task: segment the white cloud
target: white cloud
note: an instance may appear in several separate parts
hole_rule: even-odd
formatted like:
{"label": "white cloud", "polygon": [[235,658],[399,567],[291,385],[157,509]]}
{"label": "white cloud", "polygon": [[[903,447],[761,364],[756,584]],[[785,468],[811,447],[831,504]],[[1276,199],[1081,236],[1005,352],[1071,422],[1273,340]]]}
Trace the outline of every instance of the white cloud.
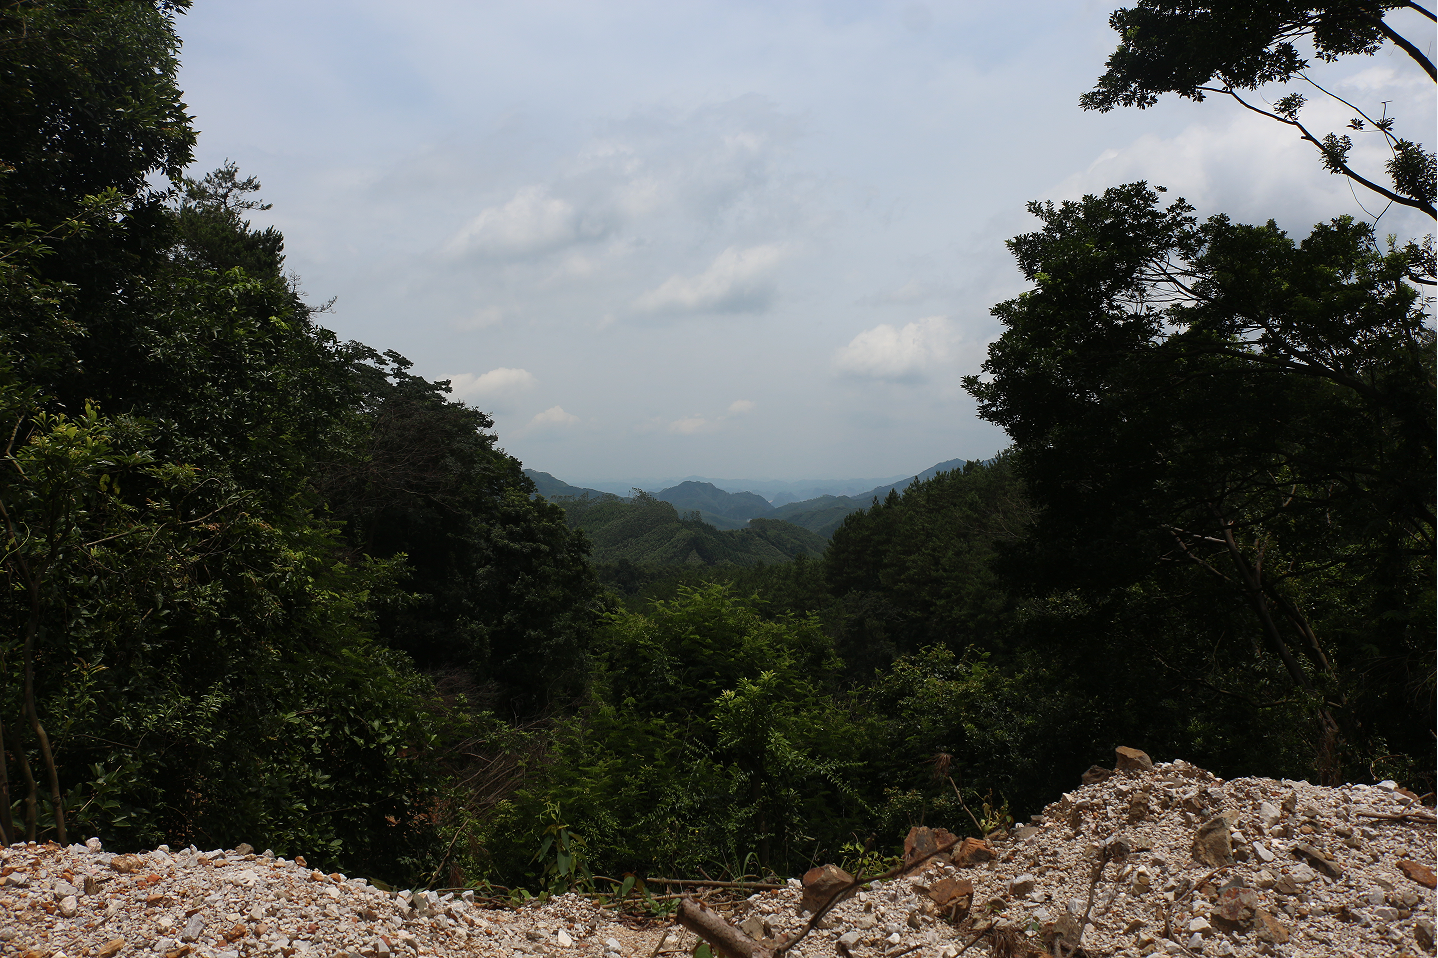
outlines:
{"label": "white cloud", "polygon": [[550,194],[546,187],[530,185],[522,188],[506,203],[484,209],[447,243],[445,249],[450,255],[519,256],[550,251],[588,239],[598,238],[605,231],[592,222],[587,222],[570,202]]}
{"label": "white cloud", "polygon": [[451,383],[453,397],[457,399],[484,398],[491,399],[507,399],[533,387],[538,380],[525,369],[500,367],[477,376],[469,373],[458,374],[447,377]]}
{"label": "white cloud", "polygon": [[579,422],[581,417],[566,412],[561,406],[557,405],[535,415],[527,425],[525,429],[537,429],[569,426]]}
{"label": "white cloud", "polygon": [[670,422],[667,427],[668,432],[684,435],[691,435],[712,430],[715,425],[700,415],[696,414],[688,417]]}
{"label": "white cloud", "polygon": [[777,292],[769,276],[787,254],[783,245],[769,244],[742,249],[730,247],[721,252],[704,272],[690,278],[675,274],[656,288],[641,295],[636,302],[636,307],[648,312],[682,311],[759,312],[767,309]]}
{"label": "white cloud", "polygon": [[502,312],[496,307],[479,308],[466,317],[454,321],[453,326],[457,329],[466,331],[482,329],[501,324],[503,317]]}
{"label": "white cloud", "polygon": [[745,399],[733,401],[728,408],[728,415],[740,415],[752,411],[756,405],[753,401]]}
{"label": "white cloud", "polygon": [[953,335],[949,322],[945,317],[935,316],[908,323],[900,329],[886,323],[861,332],[836,354],[835,367],[839,372],[856,377],[895,381],[917,381],[925,378],[929,369],[948,358]]}

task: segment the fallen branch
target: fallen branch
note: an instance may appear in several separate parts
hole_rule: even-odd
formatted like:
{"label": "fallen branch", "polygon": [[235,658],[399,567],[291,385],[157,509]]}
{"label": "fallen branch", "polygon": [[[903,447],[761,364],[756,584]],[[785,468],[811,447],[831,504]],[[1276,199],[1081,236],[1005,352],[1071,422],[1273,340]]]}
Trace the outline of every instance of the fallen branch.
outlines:
{"label": "fallen branch", "polygon": [[1359,817],[1376,820],[1397,821],[1414,821],[1426,824],[1433,824],[1438,823],[1438,817],[1420,812],[1409,812],[1392,814],[1360,811],[1356,813]]}
{"label": "fallen branch", "polygon": [[647,884],[659,884],[686,887],[706,887],[751,890],[783,890],[787,885],[761,882],[742,882],[711,880],[683,880],[659,878],[648,878],[643,880]]}
{"label": "fallen branch", "polygon": [[961,843],[963,839],[956,839],[907,864],[900,865],[880,875],[857,878],[835,890],[824,903],[820,905],[802,929],[775,945],[766,945],[755,941],[733,926],[704,904],[686,896],[680,903],[677,916],[679,923],[702,938],[728,958],[777,958],[797,945],[837,903],[859,887],[872,882],[893,880],[918,868],[937,856],[950,852]]}
{"label": "fallen branch", "polygon": [[703,939],[726,958],[771,958],[778,950],[756,942],[724,919],[715,911],[700,902],[686,896],[680,903],[677,914],[679,923]]}

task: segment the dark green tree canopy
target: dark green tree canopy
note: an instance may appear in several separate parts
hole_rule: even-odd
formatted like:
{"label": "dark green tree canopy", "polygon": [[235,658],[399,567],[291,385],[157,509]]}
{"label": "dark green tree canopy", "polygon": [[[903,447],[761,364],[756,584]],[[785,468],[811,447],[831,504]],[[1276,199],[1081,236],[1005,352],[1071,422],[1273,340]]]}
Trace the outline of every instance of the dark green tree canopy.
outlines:
{"label": "dark green tree canopy", "polygon": [[[1323,699],[1319,711],[1356,758],[1385,736],[1403,741],[1399,716],[1432,696],[1431,680],[1399,691],[1374,679],[1390,667],[1418,677],[1431,667],[1432,625],[1411,613],[1430,604],[1434,547],[1434,340],[1419,292],[1408,282],[1406,253],[1377,249],[1370,226],[1340,217],[1296,243],[1271,224],[1249,227],[1217,215],[1200,224],[1181,200],[1165,206],[1156,191],[1139,182],[1074,202],[1030,206],[1043,228],[1009,242],[1032,290],[993,309],[1006,327],[979,376],[965,381],[985,416],[1013,436],[1019,470],[1040,509],[1035,567],[1047,567],[1050,588],[1080,587],[1088,593],[1135,585],[1168,568],[1213,577],[1254,615],[1245,630],[1283,665],[1295,687]],[[1165,578],[1171,595],[1193,587]]]}

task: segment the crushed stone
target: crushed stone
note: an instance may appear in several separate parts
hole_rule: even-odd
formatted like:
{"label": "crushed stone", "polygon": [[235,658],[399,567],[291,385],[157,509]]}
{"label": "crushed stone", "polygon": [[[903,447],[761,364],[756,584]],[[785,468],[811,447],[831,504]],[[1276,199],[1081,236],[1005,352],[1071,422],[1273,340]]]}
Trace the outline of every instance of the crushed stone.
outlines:
{"label": "crushed stone", "polygon": [[[990,837],[995,859],[965,867],[938,858],[896,880],[873,884],[834,908],[790,953],[797,958],[955,958],[967,944],[969,955],[1049,954],[1057,933],[1083,926],[1080,954],[1118,958],[1202,956],[1206,958],[1426,956],[1434,954],[1434,812],[1393,782],[1327,788],[1303,782],[1248,778],[1225,781],[1181,760],[1094,776],[1009,835]],[[113,855],[94,838],[84,846],[18,844],[0,851],[0,958],[260,958],[410,958],[421,955],[502,958],[646,958],[690,954],[698,941],[678,926],[638,927],[579,895],[563,895],[515,909],[492,909],[466,893],[385,892],[366,882],[251,850],[158,849],[138,855]],[[797,931],[808,922],[798,879],[782,889],[716,905],[734,925],[774,940]],[[929,889],[973,888],[963,907],[940,907]]]}

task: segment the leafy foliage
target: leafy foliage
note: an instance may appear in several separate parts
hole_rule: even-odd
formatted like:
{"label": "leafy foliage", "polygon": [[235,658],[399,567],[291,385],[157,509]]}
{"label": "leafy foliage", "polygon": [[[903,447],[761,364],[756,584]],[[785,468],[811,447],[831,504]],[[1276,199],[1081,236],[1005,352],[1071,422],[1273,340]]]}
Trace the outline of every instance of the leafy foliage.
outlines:
{"label": "leafy foliage", "polygon": [[[986,380],[968,379],[983,414],[1014,437],[1018,469],[1041,510],[1032,558],[1051,588],[1081,588],[1090,599],[1133,587],[1177,604],[1196,591],[1225,594],[1221,645],[1241,659],[1246,648],[1264,648],[1317,717],[1315,761],[1326,777],[1356,773],[1378,755],[1396,751],[1416,757],[1423,734],[1410,720],[1432,697],[1432,622],[1411,613],[1429,604],[1433,556],[1433,334],[1407,273],[1406,253],[1375,250],[1370,228],[1341,217],[1296,244],[1272,226],[1241,226],[1219,216],[1199,225],[1182,200],[1162,208],[1154,191],[1138,183],[1057,207],[1032,205],[1044,228],[1009,244],[1035,289],[994,309],[1007,328],[985,364]],[[1235,671],[1225,680],[1207,679],[1227,691],[1252,686]],[[1226,617],[1245,608],[1245,622]],[[1394,669],[1410,680],[1392,683]]]}

